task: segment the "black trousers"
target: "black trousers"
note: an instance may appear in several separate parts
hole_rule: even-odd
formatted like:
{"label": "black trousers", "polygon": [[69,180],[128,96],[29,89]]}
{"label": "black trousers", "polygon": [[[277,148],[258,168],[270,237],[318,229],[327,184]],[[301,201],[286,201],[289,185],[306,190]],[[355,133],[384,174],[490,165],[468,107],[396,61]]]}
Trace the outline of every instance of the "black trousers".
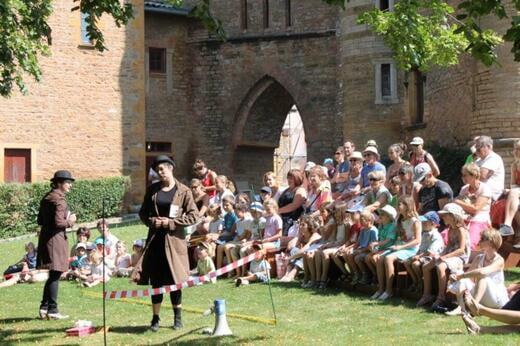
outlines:
{"label": "black trousers", "polygon": [[43,295],[41,303],[40,308],[48,311],[48,313],[58,313],[58,305],[57,300],[58,296],[59,280],[62,272],[58,271],[54,271],[50,270],[49,273],[49,277],[44,286]]}
{"label": "black trousers", "polygon": [[[173,307],[181,304],[182,302],[182,290],[178,290],[176,291],[170,292],[170,299]],[[163,294],[158,294],[160,295],[155,295],[151,297],[152,302],[153,304],[157,304],[162,303],[163,299]],[[157,287],[152,287],[154,288],[158,288],[163,286],[155,286]]]}

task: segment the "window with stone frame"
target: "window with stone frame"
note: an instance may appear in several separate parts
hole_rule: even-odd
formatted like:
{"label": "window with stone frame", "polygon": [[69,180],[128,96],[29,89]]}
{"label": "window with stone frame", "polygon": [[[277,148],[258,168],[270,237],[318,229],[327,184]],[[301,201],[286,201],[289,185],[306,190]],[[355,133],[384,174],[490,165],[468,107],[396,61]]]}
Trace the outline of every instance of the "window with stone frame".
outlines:
{"label": "window with stone frame", "polygon": [[270,28],[269,27],[269,5],[269,0],[263,0],[263,25],[264,29]]}
{"label": "window with stone frame", "polygon": [[409,108],[410,124],[413,125],[424,124],[424,100],[426,76],[422,72],[417,69],[412,69],[407,75],[405,84],[407,88],[408,92],[408,102]]}
{"label": "window with stone frame", "polygon": [[375,70],[375,104],[392,104],[398,102],[397,91],[397,74],[396,67],[394,62],[390,60],[380,60],[374,62]]}
{"label": "window with stone frame", "polygon": [[152,73],[166,73],[166,48],[162,48],[150,47],[149,50],[149,72]]}
{"label": "window with stone frame", "polygon": [[92,40],[91,40],[87,31],[87,24],[88,26],[86,19],[90,16],[89,14],[84,12],[80,12],[80,44],[83,46],[92,46],[93,44]]}
{"label": "window with stone frame", "polygon": [[376,0],[376,8],[377,8],[382,11],[392,11],[394,6],[394,0]]}
{"label": "window with stone frame", "polygon": [[292,21],[291,4],[291,0],[285,0],[285,23],[286,27],[291,27],[292,25]]}
{"label": "window with stone frame", "polygon": [[248,1],[246,0],[241,0],[241,10],[240,14],[241,24],[241,29],[243,30],[247,30],[248,28]]}

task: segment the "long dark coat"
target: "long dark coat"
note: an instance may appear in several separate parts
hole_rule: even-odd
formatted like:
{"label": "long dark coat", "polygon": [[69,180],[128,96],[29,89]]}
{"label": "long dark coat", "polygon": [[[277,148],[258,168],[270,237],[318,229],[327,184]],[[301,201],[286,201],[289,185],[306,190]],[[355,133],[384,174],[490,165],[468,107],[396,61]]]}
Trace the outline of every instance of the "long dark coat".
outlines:
{"label": "long dark coat", "polygon": [[40,203],[40,207],[37,221],[41,228],[38,241],[37,262],[37,268],[63,272],[68,271],[68,262],[69,252],[66,232],[66,228],[72,227],[72,223],[68,220],[68,215],[69,211],[64,192],[58,189],[54,189],[46,194]]}
{"label": "long dark coat", "polygon": [[[187,244],[185,232],[185,227],[195,224],[198,216],[198,210],[196,206],[190,189],[186,186],[175,180],[177,190],[173,198],[172,204],[179,208],[177,216],[170,217],[169,228],[168,232],[165,238],[165,249],[156,249],[145,247],[145,250],[140,260],[136,266],[135,270],[140,273],[138,283],[144,285],[148,285],[150,281],[150,272],[155,269],[149,267],[147,262],[149,255],[152,251],[165,251],[168,264],[173,278],[176,283],[180,283],[188,279],[189,275],[189,261],[187,249]],[[139,214],[140,218],[149,228],[146,244],[150,244],[152,238],[157,231],[153,226],[152,220],[159,215],[156,202],[157,194],[162,188],[161,183],[156,183],[150,186],[144,198]]]}

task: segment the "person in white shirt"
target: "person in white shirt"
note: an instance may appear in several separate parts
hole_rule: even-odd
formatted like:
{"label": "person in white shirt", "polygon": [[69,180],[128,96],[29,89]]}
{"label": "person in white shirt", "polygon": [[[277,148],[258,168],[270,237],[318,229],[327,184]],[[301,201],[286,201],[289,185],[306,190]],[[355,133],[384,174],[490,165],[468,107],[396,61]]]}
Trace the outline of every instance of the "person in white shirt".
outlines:
{"label": "person in white shirt", "polygon": [[505,170],[503,161],[501,157],[493,151],[493,141],[491,137],[487,136],[479,136],[475,143],[476,153],[478,158],[476,162],[480,169],[480,180],[488,184],[492,191],[492,199],[497,200],[503,192],[504,188],[505,174]]}

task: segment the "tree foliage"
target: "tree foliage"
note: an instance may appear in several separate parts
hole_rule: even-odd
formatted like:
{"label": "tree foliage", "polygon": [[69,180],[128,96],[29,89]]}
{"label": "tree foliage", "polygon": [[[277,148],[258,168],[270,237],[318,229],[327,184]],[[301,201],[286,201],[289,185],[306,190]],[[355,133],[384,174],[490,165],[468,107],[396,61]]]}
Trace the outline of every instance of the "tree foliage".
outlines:
{"label": "tree foliage", "polygon": [[[382,36],[386,44],[393,50],[396,61],[402,69],[418,68],[424,71],[436,66],[449,66],[457,63],[461,54],[467,52],[486,65],[490,66],[497,63],[497,48],[504,40],[512,43],[512,52],[515,61],[520,61],[520,18],[517,14],[520,9],[520,0],[463,0],[455,10],[447,1],[435,0],[399,0],[391,12],[374,9],[361,14],[358,21],[368,25],[376,33]],[[27,92],[23,77],[29,76],[39,81],[42,75],[38,60],[40,56],[50,54],[49,46],[52,41],[52,33],[48,21],[51,14],[53,1],[70,1],[72,11],[81,11],[90,15],[86,16],[87,32],[95,48],[100,51],[107,49],[103,33],[98,26],[99,20],[104,15],[111,16],[117,26],[125,25],[133,16],[132,5],[125,1],[113,0],[0,0],[0,96],[9,97],[16,86],[23,93]],[[211,0],[197,0],[189,15],[200,19],[207,29],[221,39],[225,40],[226,35],[221,21],[211,14]],[[499,20],[510,20],[510,27],[504,35],[499,34],[491,28],[482,27],[480,19],[489,15],[495,16]],[[350,0],[321,0],[327,3],[344,8]],[[511,2],[516,14],[509,19],[505,6],[506,2]],[[164,0],[173,5],[180,6],[184,5],[184,0]]]}

